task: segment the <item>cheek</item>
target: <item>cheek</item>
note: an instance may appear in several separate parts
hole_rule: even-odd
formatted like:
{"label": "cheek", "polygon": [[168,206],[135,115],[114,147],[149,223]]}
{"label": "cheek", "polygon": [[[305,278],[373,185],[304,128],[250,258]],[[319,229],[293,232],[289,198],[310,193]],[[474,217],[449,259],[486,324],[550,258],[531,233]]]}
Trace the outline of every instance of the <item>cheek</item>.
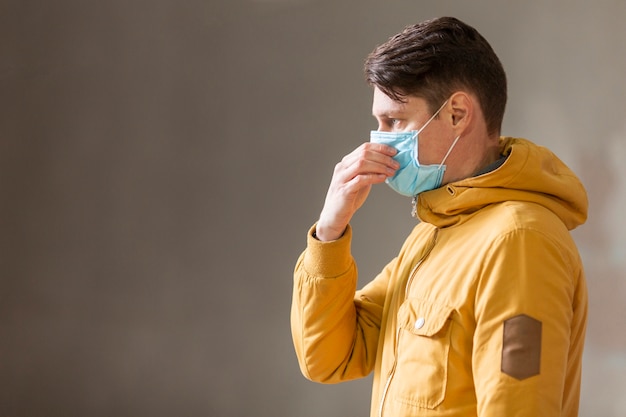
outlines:
{"label": "cheek", "polygon": [[438,149],[431,145],[432,144],[422,143],[425,141],[419,141],[418,158],[418,162],[423,165],[428,165],[435,164],[440,162],[440,160],[437,160],[437,156],[439,153]]}
{"label": "cheek", "polygon": [[[420,134],[418,154],[419,163],[425,165],[440,164],[443,158],[447,152],[451,144],[453,139],[449,139],[445,132],[437,131],[434,130],[427,135]],[[453,155],[451,154],[448,159]]]}

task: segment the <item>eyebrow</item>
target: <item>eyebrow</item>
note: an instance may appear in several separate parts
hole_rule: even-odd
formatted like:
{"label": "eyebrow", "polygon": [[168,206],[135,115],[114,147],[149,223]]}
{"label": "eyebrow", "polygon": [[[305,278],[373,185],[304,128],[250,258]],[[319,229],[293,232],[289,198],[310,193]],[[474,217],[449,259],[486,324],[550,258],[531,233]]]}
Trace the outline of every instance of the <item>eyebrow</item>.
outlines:
{"label": "eyebrow", "polygon": [[375,117],[379,116],[393,119],[394,118],[402,117],[406,117],[407,113],[406,105],[402,104],[404,105],[393,107],[395,108],[390,108],[387,106],[382,106],[378,109],[380,112],[378,115],[376,112],[377,108],[372,108],[372,115]]}
{"label": "eyebrow", "polygon": [[375,112],[372,112],[372,116],[376,118],[396,119],[405,117],[407,112],[403,111],[395,111],[393,112],[385,111],[377,115]]}

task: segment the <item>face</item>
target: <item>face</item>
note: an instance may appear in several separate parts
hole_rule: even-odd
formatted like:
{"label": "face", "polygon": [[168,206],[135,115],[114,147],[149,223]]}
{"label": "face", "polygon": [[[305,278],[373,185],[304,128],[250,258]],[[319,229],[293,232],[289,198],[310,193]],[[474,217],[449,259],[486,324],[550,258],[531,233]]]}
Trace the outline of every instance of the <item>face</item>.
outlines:
{"label": "face", "polygon": [[[435,118],[419,133],[418,150],[419,163],[425,165],[440,164],[456,138],[460,138],[445,162],[447,168],[443,178],[443,184],[467,178],[497,159],[499,154],[498,135],[489,138],[478,101],[473,95],[458,91],[451,96]],[[372,112],[378,123],[378,131],[399,132],[420,130],[433,115],[424,99],[413,96],[406,97],[406,102],[402,103],[393,100],[375,87],[374,92]]]}
{"label": "face", "polygon": [[[372,112],[378,123],[378,131],[401,132],[420,130],[433,115],[424,99],[413,96],[406,97],[406,102],[401,103],[392,99],[375,87],[374,94]],[[445,123],[446,112],[445,106],[434,119],[419,133],[418,150],[419,163],[425,165],[440,164],[455,138],[453,131]]]}

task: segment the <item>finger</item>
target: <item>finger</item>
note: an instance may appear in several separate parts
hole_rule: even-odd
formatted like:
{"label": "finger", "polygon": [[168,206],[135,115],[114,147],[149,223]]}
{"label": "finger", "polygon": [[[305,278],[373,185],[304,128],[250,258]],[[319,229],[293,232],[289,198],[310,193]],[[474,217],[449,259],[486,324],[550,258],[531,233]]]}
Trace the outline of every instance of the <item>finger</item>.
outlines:
{"label": "finger", "polygon": [[364,174],[358,175],[351,179],[346,185],[346,191],[351,192],[357,192],[362,189],[369,186],[380,183],[384,182],[388,176],[385,174],[372,174]]}
{"label": "finger", "polygon": [[337,165],[332,182],[337,186],[341,187],[341,184],[344,184],[353,182],[360,183],[359,177],[368,178],[378,176],[379,182],[390,176],[394,176],[396,169],[377,162],[363,159],[356,159],[352,161],[343,161]]}
{"label": "finger", "polygon": [[384,154],[373,150],[367,147],[363,147],[348,155],[338,165],[338,170],[345,175],[352,176],[371,173],[378,174],[394,175],[396,171],[399,167],[399,163],[390,156]]}
{"label": "finger", "polygon": [[400,165],[391,157],[397,153],[396,149],[387,145],[370,143],[364,143],[342,159],[342,163],[348,166],[355,164],[361,164],[361,161],[377,163],[396,170]]}
{"label": "finger", "polygon": [[393,156],[397,153],[397,149],[391,146],[385,144],[379,143],[367,142],[363,144],[364,148],[371,150],[375,152],[381,153],[389,156]]}
{"label": "finger", "polygon": [[379,159],[382,157],[386,160],[396,155],[398,151],[394,147],[379,143],[367,142],[363,143],[349,154],[345,156],[349,158],[356,157],[364,157],[368,159]]}

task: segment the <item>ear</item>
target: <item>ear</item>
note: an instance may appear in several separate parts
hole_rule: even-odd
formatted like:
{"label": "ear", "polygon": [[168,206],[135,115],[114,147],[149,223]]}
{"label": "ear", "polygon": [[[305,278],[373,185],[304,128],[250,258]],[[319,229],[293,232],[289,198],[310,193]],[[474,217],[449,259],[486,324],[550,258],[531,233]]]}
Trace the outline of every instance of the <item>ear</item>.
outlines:
{"label": "ear", "polygon": [[472,96],[468,93],[463,91],[458,91],[452,94],[447,105],[452,128],[458,132],[458,134],[462,134],[473,121],[475,107],[476,103]]}

